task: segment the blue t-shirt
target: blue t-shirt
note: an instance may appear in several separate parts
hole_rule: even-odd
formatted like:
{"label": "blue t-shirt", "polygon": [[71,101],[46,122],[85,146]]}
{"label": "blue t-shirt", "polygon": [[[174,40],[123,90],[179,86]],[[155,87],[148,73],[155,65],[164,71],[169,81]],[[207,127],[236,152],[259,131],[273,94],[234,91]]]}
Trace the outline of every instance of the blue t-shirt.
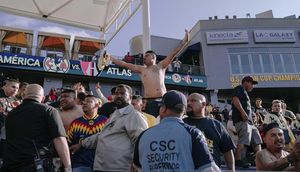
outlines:
{"label": "blue t-shirt", "polygon": [[134,164],[142,169],[143,172],[152,171],[174,171],[178,172],[183,171],[195,171],[195,169],[202,169],[207,167],[211,165],[214,161],[208,149],[207,144],[203,135],[198,129],[190,126],[184,123],[181,119],[173,117],[169,117],[163,119],[159,124],[153,127],[148,129],[141,134],[138,139],[136,143],[134,155]]}
{"label": "blue t-shirt", "polygon": [[221,159],[222,153],[228,152],[229,151],[235,148],[235,146],[232,140],[223,124],[218,121],[214,119],[206,118],[195,119],[195,118],[188,117],[182,120],[184,121],[184,122],[199,129],[204,135],[210,152],[213,156],[214,159],[216,163],[220,168],[221,164]]}

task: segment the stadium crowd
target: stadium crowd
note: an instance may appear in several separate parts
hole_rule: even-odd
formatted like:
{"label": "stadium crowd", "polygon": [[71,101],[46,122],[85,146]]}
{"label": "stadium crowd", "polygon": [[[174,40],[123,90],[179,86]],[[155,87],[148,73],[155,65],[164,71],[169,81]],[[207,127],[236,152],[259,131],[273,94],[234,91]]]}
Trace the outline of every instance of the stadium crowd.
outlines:
{"label": "stadium crowd", "polygon": [[110,57],[111,61],[116,64],[132,70],[140,74],[146,95],[133,95],[132,88],[125,84],[120,84],[115,87],[111,88],[111,94],[109,99],[102,94],[100,84],[96,85],[96,94],[92,94],[79,82],[74,85],[72,89],[52,89],[46,97],[42,86],[34,83],[27,83],[12,79],[5,79],[0,91],[0,124],[1,130],[0,155],[3,161],[1,171],[9,172],[50,171],[71,171],[75,172],[90,171],[213,171],[229,170],[233,171],[253,168],[264,171],[300,170],[300,145],[298,140],[300,133],[300,114],[289,111],[284,101],[279,99],[273,100],[272,105],[269,110],[262,106],[262,98],[256,98],[253,106],[248,95],[257,83],[251,76],[244,77],[240,85],[233,89],[232,100],[232,109],[221,109],[210,104],[204,95],[197,93],[187,95],[175,90],[167,91],[164,82],[164,75],[167,68],[172,62],[179,51],[185,46],[189,39],[189,33],[187,32],[181,44],[163,60],[156,65],[156,54],[152,51],[147,51],[144,56],[144,65],[135,65]]}

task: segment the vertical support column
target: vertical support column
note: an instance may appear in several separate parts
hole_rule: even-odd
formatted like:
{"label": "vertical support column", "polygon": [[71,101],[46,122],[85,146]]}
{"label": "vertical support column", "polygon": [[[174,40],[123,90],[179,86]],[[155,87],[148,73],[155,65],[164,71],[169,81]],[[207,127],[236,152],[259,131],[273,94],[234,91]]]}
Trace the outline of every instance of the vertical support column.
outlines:
{"label": "vertical support column", "polygon": [[150,27],[150,13],[149,0],[141,0],[142,2],[142,12],[143,28],[143,52],[145,52],[151,49],[151,44]]}

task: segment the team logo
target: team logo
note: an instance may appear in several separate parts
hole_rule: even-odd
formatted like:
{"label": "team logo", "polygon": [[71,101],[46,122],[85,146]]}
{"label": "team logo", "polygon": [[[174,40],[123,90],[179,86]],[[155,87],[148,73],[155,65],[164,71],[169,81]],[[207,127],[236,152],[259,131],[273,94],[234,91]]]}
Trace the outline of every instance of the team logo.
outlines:
{"label": "team logo", "polygon": [[80,63],[81,69],[84,75],[89,76],[97,76],[98,74],[98,69],[97,71],[96,63],[83,61],[80,61]]}
{"label": "team logo", "polygon": [[176,73],[172,75],[172,80],[176,83],[182,82],[181,81],[181,76],[178,74]]}
{"label": "team logo", "polygon": [[44,61],[43,62],[43,66],[45,71],[52,72],[62,73],[66,73],[68,72],[70,67],[70,63],[69,60],[61,58],[55,58],[45,57]]}
{"label": "team logo", "polygon": [[94,125],[94,121],[93,120],[89,120],[89,125],[92,125],[90,126]]}
{"label": "team logo", "polygon": [[192,82],[192,77],[191,79],[190,75],[186,75],[185,77],[184,75],[184,80],[189,86]]}

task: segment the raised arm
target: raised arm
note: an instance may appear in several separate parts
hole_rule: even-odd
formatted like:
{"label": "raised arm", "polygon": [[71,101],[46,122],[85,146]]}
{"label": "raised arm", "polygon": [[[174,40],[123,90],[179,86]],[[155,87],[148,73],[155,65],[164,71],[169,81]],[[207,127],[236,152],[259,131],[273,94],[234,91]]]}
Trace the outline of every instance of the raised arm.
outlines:
{"label": "raised arm", "polygon": [[186,46],[190,39],[190,35],[188,30],[185,30],[186,34],[185,32],[185,36],[182,41],[177,48],[174,49],[165,59],[160,62],[161,63],[163,68],[167,68],[168,66],[173,60],[176,56],[178,52],[179,52]]}
{"label": "raised arm", "polygon": [[127,63],[121,60],[119,60],[111,56],[110,55],[110,60],[115,64],[122,67],[126,68],[138,73],[141,73],[143,66],[139,65],[135,65],[130,63]]}

